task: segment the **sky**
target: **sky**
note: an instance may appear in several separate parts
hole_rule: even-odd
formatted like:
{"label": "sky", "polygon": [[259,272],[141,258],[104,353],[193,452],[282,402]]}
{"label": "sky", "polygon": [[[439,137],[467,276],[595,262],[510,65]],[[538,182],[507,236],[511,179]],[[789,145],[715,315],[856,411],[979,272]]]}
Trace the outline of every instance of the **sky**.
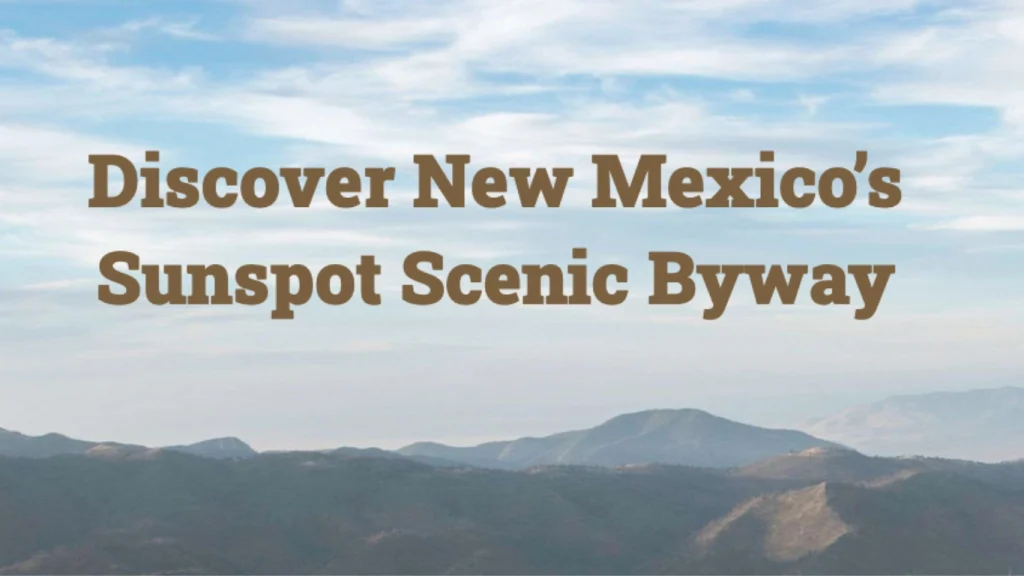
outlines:
{"label": "sky", "polygon": [[[892,394],[1021,384],[1024,371],[1024,102],[1024,4],[1015,0],[537,0],[235,1],[0,0],[0,427],[35,434],[56,431],[82,438],[165,445],[231,435],[262,449],[394,446],[425,439],[461,444],[591,426],[619,413],[652,408],[698,407],[755,424],[793,427],[842,407]],[[893,210],[871,209],[864,194],[848,209],[702,210],[593,209],[593,154],[666,154],[668,167],[757,166],[760,150],[775,150],[777,166],[852,167],[856,150],[869,150],[869,167],[899,167],[904,200]],[[91,154],[122,154],[140,163],[146,149],[161,151],[160,167],[397,167],[389,208],[340,210],[318,200],[311,208],[153,209],[91,209]],[[269,307],[109,307],[97,299],[102,255],[129,249],[149,264],[352,264],[372,253],[381,265],[382,305],[301,306],[292,321],[270,321]],[[700,264],[895,264],[897,269],[872,320],[855,321],[853,308],[813,306],[805,286],[797,305],[756,306],[741,285],[721,320],[702,321],[703,298],[684,306],[649,307],[649,251],[683,251]],[[624,305],[583,307],[411,306],[401,301],[402,259],[413,250],[439,251],[447,264],[568,263],[574,247],[587,247],[590,268],[614,262],[629,267],[631,297]],[[471,154],[473,166],[576,168],[560,209],[413,209],[415,154]]]}

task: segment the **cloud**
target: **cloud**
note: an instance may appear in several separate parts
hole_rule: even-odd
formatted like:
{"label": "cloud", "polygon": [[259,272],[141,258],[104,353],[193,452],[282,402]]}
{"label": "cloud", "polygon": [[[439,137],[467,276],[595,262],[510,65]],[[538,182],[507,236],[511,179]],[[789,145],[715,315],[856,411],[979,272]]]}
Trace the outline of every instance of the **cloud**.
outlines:
{"label": "cloud", "polygon": [[[255,5],[245,29],[249,41],[338,49],[223,80],[186,62],[166,69],[114,63],[122,49],[72,39],[26,38],[9,31],[0,46],[6,65],[46,75],[60,83],[44,92],[13,89],[7,105],[19,114],[35,105],[59,117],[80,115],[85,106],[69,106],[69,101],[91,102],[105,119],[149,113],[274,139],[319,146],[324,156],[352,161],[405,162],[415,153],[470,150],[480,162],[577,166],[580,186],[588,186],[589,154],[604,150],[630,155],[662,150],[690,165],[749,163],[751,154],[765,142],[788,148],[792,162],[829,164],[852,142],[867,139],[905,163],[909,206],[946,202],[958,207],[954,193],[984,184],[976,178],[993,159],[1013,158],[1021,143],[1010,136],[915,142],[921,153],[878,137],[879,126],[789,116],[766,118],[754,113],[727,111],[714,99],[672,83],[694,74],[730,80],[776,83],[831,77],[845,70],[869,71],[898,65],[916,68],[919,80],[932,68],[959,59],[966,48],[944,48],[930,31],[940,24],[926,23],[854,59],[850,48],[875,46],[871,32],[842,35],[828,45],[779,34],[750,34],[752,22],[812,26],[946,7],[939,2],[780,2],[773,0],[696,1],[669,3],[646,0],[628,9],[618,2],[542,1],[489,2],[458,0],[425,6],[417,2],[347,4],[336,12],[302,14],[274,5]],[[577,77],[615,78],[649,76],[670,87],[660,92],[626,89],[616,98],[588,91]],[[991,18],[952,16],[938,22],[969,46],[997,23]],[[197,24],[156,17],[125,23],[124,30],[189,31]],[[821,96],[797,96],[810,113],[819,110]],[[731,92],[752,105],[752,87]],[[542,110],[526,104],[534,96],[546,102]],[[884,75],[868,85],[889,85]],[[893,90],[906,98],[909,84]]]}
{"label": "cloud", "polygon": [[[533,417],[541,394],[558,424],[583,398],[611,414],[633,404],[689,405],[709,386],[737,394],[819,387],[891,386],[889,376],[933,381],[922,365],[963,374],[1020,372],[1020,274],[998,263],[1019,244],[1021,195],[1020,4],[1008,1],[862,0],[519,0],[247,1],[216,3],[225,19],[173,16],[159,3],[137,8],[138,20],[94,31],[90,19],[0,32],[0,392],[0,424],[45,432],[53,428],[99,437],[177,441],[183,412],[208,434],[243,434],[271,446],[334,445],[356,438],[464,436],[484,430],[511,407]],[[412,154],[471,153],[474,166],[572,166],[578,170],[567,203],[585,209],[594,189],[591,153],[668,154],[670,166],[756,166],[759,149],[776,148],[777,166],[851,166],[854,149],[870,149],[871,165],[903,168],[904,203],[892,211],[478,210],[407,210],[414,186]],[[397,165],[400,174],[389,210],[287,209],[89,210],[89,154],[103,151],[139,157],[144,147],[160,146],[164,169],[174,165]],[[353,263],[362,253],[378,255],[387,306],[304,307],[292,323],[269,323],[265,310],[101,306],[96,302],[97,262],[107,251],[131,248],[147,263]],[[686,250],[702,263],[777,262],[895,262],[899,269],[877,317],[868,324],[851,321],[849,308],[754,308],[744,292],[717,324],[700,320],[701,301],[673,309],[649,308],[647,250]],[[631,296],[627,306],[561,309],[439,306],[420,308],[399,303],[402,257],[416,248],[440,251],[446,263],[567,262],[573,246],[587,246],[591,269],[608,261],[629,265]],[[992,121],[958,124],[958,106],[993,110]],[[474,425],[437,415],[468,402],[480,417]],[[467,428],[442,430],[429,427],[454,420]],[[987,296],[969,309],[964,293]]]}
{"label": "cloud", "polygon": [[938,224],[931,228],[937,230],[949,230],[971,232],[993,232],[1024,231],[1024,216],[1016,216],[1003,215],[999,216],[975,216],[960,218]]}
{"label": "cloud", "polygon": [[943,104],[993,107],[1014,111],[1019,104],[1016,96],[1022,87],[1022,79],[1016,64],[1024,54],[1024,8],[1020,3],[1007,0],[974,2],[970,9],[947,13],[947,17],[921,29],[900,32],[882,43],[876,56],[880,64],[898,68],[900,75],[875,87],[874,94],[878,99],[889,102]]}
{"label": "cloud", "polygon": [[405,18],[395,21],[385,21],[351,18],[314,18],[293,16],[274,18],[256,18],[249,23],[247,35],[252,40],[286,44],[304,44],[371,49],[381,49],[408,46],[430,41],[443,41],[454,35],[447,20],[440,18]]}
{"label": "cloud", "polygon": [[822,96],[800,95],[798,99],[800,106],[804,108],[809,116],[813,116],[817,114],[820,108],[829,101],[830,97],[828,96]]}
{"label": "cloud", "polygon": [[[94,133],[129,122],[147,131],[154,121],[233,139],[240,144],[233,157],[244,156],[255,144],[292,162],[400,164],[407,171],[412,154],[470,152],[477,165],[573,166],[578,170],[568,203],[586,207],[594,184],[589,154],[615,151],[630,160],[643,153],[668,153],[672,165],[752,165],[759,149],[768,145],[780,149],[778,167],[849,165],[854,145],[871,145],[872,159],[904,168],[905,200],[897,215],[925,219],[923,229],[964,231],[971,225],[953,219],[969,207],[981,219],[1014,201],[1006,182],[990,173],[993,164],[1019,159],[1024,147],[1016,127],[1020,114],[1013,101],[1015,81],[999,61],[1017,53],[1012,3],[984,2],[982,11],[949,12],[949,2],[731,0],[639,3],[523,0],[499,3],[459,0],[443,2],[346,3],[338,11],[318,12],[275,3],[247,3],[239,18],[246,43],[307,48],[240,71],[215,70],[217,59],[191,58],[151,65],[135,42],[142,31],[194,37],[200,22],[155,16],[123,24],[124,45],[87,35],[37,39],[9,31],[0,35],[0,67],[37,76],[40,83],[0,83],[0,131],[6,131],[0,161],[8,170],[0,195],[17,207],[1,216],[10,229],[6,253],[32,248],[85,265],[110,248],[132,245],[155,255],[241,258],[247,247],[311,250],[326,243],[400,250],[430,227],[396,230],[361,214],[345,220],[347,237],[329,230],[332,209],[320,219],[301,213],[274,212],[273,220],[246,211],[226,223],[202,211],[172,214],[83,212],[75,206],[87,193],[86,155],[97,150],[139,153],[138,146]],[[887,132],[892,121],[882,113],[870,120],[844,120],[844,113],[873,105],[918,102],[953,103],[1000,107],[1004,126],[993,132],[918,138]],[[517,241],[527,253],[534,248],[531,234],[485,229],[469,237],[463,228],[437,239],[461,254],[509,254]],[[853,215],[809,211],[789,217],[789,229],[819,229]],[[205,160],[228,150],[194,148],[199,137],[180,150],[183,161]],[[822,109],[824,85],[847,75],[856,80]],[[720,95],[692,83],[695,75],[724,81]],[[581,231],[581,223],[559,213],[546,224]],[[869,27],[899,13],[908,16],[901,29]],[[820,36],[791,33],[802,28],[817,30]],[[396,194],[413,186],[407,181],[396,185]],[[810,114],[793,111],[795,100]]]}
{"label": "cloud", "polygon": [[132,34],[137,34],[141,32],[154,32],[181,39],[199,41],[218,41],[223,40],[220,36],[198,30],[199,18],[185,21],[171,21],[161,18],[150,18],[143,20],[134,20],[123,24],[116,30]]}
{"label": "cloud", "polygon": [[0,165],[4,169],[0,175],[0,181],[65,183],[72,181],[80,182],[91,178],[92,168],[88,161],[89,154],[103,153],[122,154],[132,158],[138,157],[138,147],[107,139],[90,136],[59,128],[0,123]]}
{"label": "cloud", "polygon": [[733,91],[729,93],[730,98],[738,102],[754,102],[757,98],[756,94],[753,90],[747,89],[739,89]]}

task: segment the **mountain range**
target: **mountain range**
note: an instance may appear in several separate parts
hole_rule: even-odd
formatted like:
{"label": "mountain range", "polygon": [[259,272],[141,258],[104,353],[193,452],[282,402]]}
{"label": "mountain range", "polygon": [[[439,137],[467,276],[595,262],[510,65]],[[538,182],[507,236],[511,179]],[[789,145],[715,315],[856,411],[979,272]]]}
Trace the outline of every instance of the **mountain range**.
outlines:
{"label": "mountain range", "polygon": [[855,407],[801,428],[807,433],[841,443],[867,453],[885,456],[920,455],[994,462],[1024,458],[1024,389],[1012,387],[896,396],[871,404]]}
{"label": "mountain range", "polygon": [[[468,465],[476,467],[503,469],[523,469],[541,465],[565,464],[570,465],[615,466],[640,463],[657,463],[719,468],[741,465],[775,455],[817,447],[838,446],[797,431],[767,429],[738,423],[697,410],[653,410],[619,416],[588,430],[572,431],[541,438],[526,438],[505,442],[496,442],[468,448],[451,447],[434,443],[419,443],[394,451],[345,447],[326,451],[346,455],[407,459],[433,465]],[[144,452],[154,450],[146,447],[108,442],[89,442],[52,434],[36,437],[0,430],[0,456],[47,457],[61,455]],[[174,451],[214,459],[236,459],[253,457],[258,453],[238,438],[220,438],[189,445],[164,447],[156,450]]]}
{"label": "mountain range", "polygon": [[[1024,388],[1003,388],[897,396],[860,406],[788,430],[763,428],[731,421],[700,410],[653,410],[621,415],[589,429],[564,432],[543,437],[528,437],[464,447],[449,446],[432,442],[415,443],[395,451],[343,447],[331,450],[369,450],[379,456],[402,456],[428,464],[454,464],[511,470],[543,465],[577,465],[610,466],[652,462],[716,468],[739,466],[780,454],[816,447],[849,447],[869,455],[935,457],[990,462],[1024,459]],[[111,442],[89,442],[55,434],[31,436],[0,429],[0,455],[36,457],[83,453],[95,449],[139,450],[148,448]],[[211,458],[249,458],[258,453],[238,438],[219,438],[191,444],[161,448]]]}
{"label": "mountain range", "polygon": [[[459,448],[424,442],[398,450],[343,448],[312,452],[258,453],[240,440],[229,438],[162,448],[77,440],[56,434],[34,437],[0,430],[0,574],[386,574],[554,574],[1005,574],[1024,565],[1024,460],[990,463],[935,457],[891,457],[872,455],[806,433],[749,426],[696,410],[653,410],[619,416],[590,429]],[[895,404],[935,415],[956,396]],[[1008,402],[1014,390],[979,393],[991,402]],[[965,422],[979,406],[965,403],[963,412],[944,412]]]}
{"label": "mountain range", "polygon": [[21,574],[441,574],[793,574],[1001,574],[1024,563],[1024,463],[984,464],[936,459],[872,458],[847,449],[824,447],[778,456],[739,468],[713,469],[654,464],[619,467],[541,466],[524,471],[428,465],[401,457],[332,451],[262,454],[242,459],[212,459],[170,450],[111,450],[45,458],[0,458],[0,573]]}
{"label": "mountain range", "polygon": [[472,447],[453,447],[435,443],[417,443],[398,450],[403,455],[435,458],[481,467],[505,469],[522,469],[542,465],[583,465],[611,467],[641,463],[677,464],[701,467],[722,468],[742,465],[776,455],[818,447],[838,446],[797,431],[767,429],[734,422],[699,410],[685,409],[681,410],[654,410],[622,415],[589,429],[565,432],[539,438],[525,438],[502,442],[492,442]]}
{"label": "mountain range", "polygon": [[[108,453],[112,451],[121,452],[136,452],[152,450],[142,446],[112,442],[94,442],[75,439],[59,434],[53,433],[37,436],[31,436],[0,428],[0,456],[39,458],[64,455],[78,455]],[[187,445],[165,447],[164,450],[186,453],[198,456],[217,459],[226,458],[248,458],[258,453],[247,444],[236,438],[218,438]]]}

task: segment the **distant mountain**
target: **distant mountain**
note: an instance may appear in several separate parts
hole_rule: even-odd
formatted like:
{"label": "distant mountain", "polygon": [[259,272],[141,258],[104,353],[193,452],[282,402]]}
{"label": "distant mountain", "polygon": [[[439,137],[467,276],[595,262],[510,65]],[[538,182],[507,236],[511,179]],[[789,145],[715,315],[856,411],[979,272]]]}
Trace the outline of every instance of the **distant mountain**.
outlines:
{"label": "distant mountain", "polygon": [[618,416],[594,428],[561,433],[541,438],[523,438],[511,441],[487,443],[472,447],[454,447],[433,443],[416,443],[397,451],[407,456],[436,458],[476,466],[503,469],[523,469],[540,465],[569,465],[614,466],[648,463],[676,464],[700,467],[723,468],[745,465],[765,458],[815,447],[839,447],[834,444],[797,431],[768,429],[737,423],[699,410],[686,409],[682,410],[654,410]]}
{"label": "distant mountain", "polygon": [[[96,442],[80,440],[57,434],[48,434],[40,436],[29,436],[16,432],[0,429],[0,456],[32,458],[44,458],[67,455],[114,456],[136,455],[153,449],[141,446],[109,442]],[[167,447],[162,449],[209,458],[245,458],[253,456],[258,453],[238,438],[221,438],[204,441],[189,445]]]}
{"label": "distant mountain", "polygon": [[236,438],[230,437],[207,440],[188,445],[172,446],[164,449],[215,459],[225,459],[248,458],[254,456],[258,453],[244,442]]}
{"label": "distant mountain", "polygon": [[[518,471],[433,467],[390,455],[358,451],[264,454],[242,459],[210,459],[173,451],[100,446],[94,455],[0,459],[0,574],[272,574],[795,574],[1005,574],[1024,563],[1024,477],[1010,465],[981,465],[999,485],[956,473],[924,470],[872,484],[790,479],[775,462],[775,479],[719,470],[643,464],[620,468],[561,466]],[[867,469],[851,471],[863,479],[904,466],[902,459],[887,463],[846,452],[809,451],[800,458],[837,458]],[[973,470],[953,461],[950,469]]]}
{"label": "distant mountain", "polygon": [[5,456],[35,458],[42,458],[61,455],[83,454],[102,443],[84,441],[53,433],[39,436],[30,436],[17,432],[0,429],[0,456]]}
{"label": "distant mountain", "polygon": [[[48,434],[40,436],[30,436],[0,428],[0,456],[35,458],[45,458],[57,456],[78,455],[109,459],[124,458],[136,459],[148,457],[161,450],[187,454],[212,459],[239,459],[252,458],[260,453],[240,439],[232,437],[217,438],[186,445],[178,445],[156,448],[110,442],[94,442],[75,439],[58,434]],[[409,460],[433,466],[448,467],[466,467],[465,463],[427,456],[404,455],[397,452],[373,448],[356,448],[344,447],[323,452],[351,458],[389,458]]]}
{"label": "distant mountain", "polygon": [[325,452],[336,456],[348,458],[373,458],[400,459],[413,461],[432,466],[447,467],[464,467],[468,464],[453,461],[441,458],[437,458],[428,456],[404,455],[398,452],[376,448],[365,448],[344,447],[326,451]]}
{"label": "distant mountain", "polygon": [[994,462],[1024,458],[1024,388],[1006,388],[896,396],[873,404],[857,407],[811,424],[804,430],[815,436],[838,442],[868,454],[883,456],[917,455]]}

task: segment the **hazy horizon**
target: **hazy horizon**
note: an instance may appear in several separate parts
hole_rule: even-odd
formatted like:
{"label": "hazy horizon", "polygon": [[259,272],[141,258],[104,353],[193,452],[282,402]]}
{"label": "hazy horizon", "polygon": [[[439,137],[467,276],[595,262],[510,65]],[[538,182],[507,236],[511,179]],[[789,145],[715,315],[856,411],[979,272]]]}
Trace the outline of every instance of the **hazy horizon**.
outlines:
{"label": "hazy horizon", "polygon": [[[64,429],[28,430],[5,427],[0,428],[33,436],[56,433],[82,440],[98,442],[113,442],[156,447],[191,444],[220,437],[234,437],[244,441],[258,451],[326,450],[345,447],[395,450],[418,442],[433,442],[454,446],[472,446],[489,442],[544,436],[557,433],[594,427],[616,416],[646,411],[696,409],[741,423],[765,428],[809,431],[809,425],[851,409],[866,407],[879,401],[905,395],[912,396],[940,393],[973,392],[986,390],[1011,389],[1024,391],[1024,387],[994,384],[990,387],[971,387],[960,389],[925,390],[892,396],[888,395],[850,393],[833,395],[807,394],[753,397],[741,403],[734,397],[708,398],[693,405],[653,406],[616,411],[614,407],[568,418],[557,414],[550,414],[546,417],[511,419],[498,424],[503,433],[473,435],[472,425],[480,426],[479,430],[495,429],[493,423],[470,419],[460,426],[469,433],[447,436],[423,436],[340,439],[332,443],[320,444],[315,443],[297,444],[265,439],[258,441],[236,433],[225,432],[218,436],[205,436],[190,432],[146,442],[144,434],[131,437],[85,437],[71,433]],[[826,440],[834,439],[818,436]]]}

